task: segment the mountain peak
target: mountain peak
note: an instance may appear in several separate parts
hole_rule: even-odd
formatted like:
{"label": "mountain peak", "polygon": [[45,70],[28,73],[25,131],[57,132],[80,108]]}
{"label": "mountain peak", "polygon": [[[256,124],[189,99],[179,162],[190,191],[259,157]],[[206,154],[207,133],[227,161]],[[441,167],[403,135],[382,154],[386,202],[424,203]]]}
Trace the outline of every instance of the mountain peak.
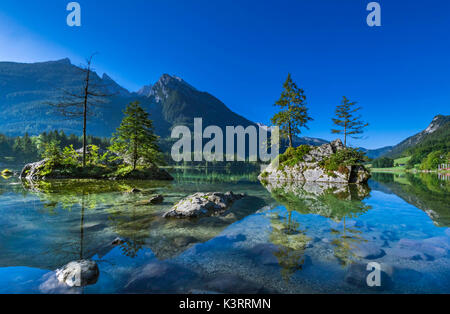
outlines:
{"label": "mountain peak", "polygon": [[54,63],[58,63],[63,64],[71,65],[71,60],[68,58],[64,58],[59,60],[54,61]]}
{"label": "mountain peak", "polygon": [[196,90],[193,86],[189,84],[181,78],[175,75],[163,74],[155,85],[155,86],[159,85],[161,86],[174,87],[182,85],[191,89]]}
{"label": "mountain peak", "polygon": [[442,134],[441,130],[446,130],[446,128],[450,127],[450,115],[436,115],[433,119],[428,127],[424,130],[406,139],[397,145],[392,148],[385,156],[395,158],[401,156],[404,151],[408,149],[410,150],[419,144],[425,141],[429,141],[431,139],[439,139],[446,136]]}
{"label": "mountain peak", "polygon": [[162,100],[167,98],[171,90],[183,91],[186,92],[196,91],[198,90],[179,77],[174,75],[171,75],[164,73],[154,85],[150,84],[144,86],[136,92],[138,93],[136,94],[147,97],[151,97],[154,96],[156,101],[159,102]]}
{"label": "mountain peak", "polygon": [[121,86],[113,80],[110,76],[105,73],[102,76],[102,80],[108,92],[114,94],[122,96],[127,96],[129,95],[129,91]]}
{"label": "mountain peak", "polygon": [[112,78],[105,73],[104,73],[102,77],[103,80],[112,81]]}
{"label": "mountain peak", "polygon": [[444,124],[450,121],[450,116],[438,115],[434,117],[434,118],[428,127],[423,132],[423,133],[428,134],[435,132],[438,129]]}
{"label": "mountain peak", "polygon": [[152,94],[151,93],[153,85],[151,84],[147,85],[145,85],[136,92],[138,95],[148,97]]}

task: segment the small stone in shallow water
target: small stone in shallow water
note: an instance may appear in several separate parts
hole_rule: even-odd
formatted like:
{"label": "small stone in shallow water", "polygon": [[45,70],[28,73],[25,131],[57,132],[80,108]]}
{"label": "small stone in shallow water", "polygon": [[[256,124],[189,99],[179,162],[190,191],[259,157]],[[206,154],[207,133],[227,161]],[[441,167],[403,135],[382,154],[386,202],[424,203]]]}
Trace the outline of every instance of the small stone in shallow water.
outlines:
{"label": "small stone in shallow water", "polygon": [[214,276],[211,281],[207,281],[204,286],[208,291],[216,291],[222,293],[247,294],[270,293],[270,291],[261,284],[259,283],[248,281],[243,278],[239,277],[235,275],[225,274],[219,274]]}
{"label": "small stone in shallow water", "polygon": [[446,237],[433,237],[426,239],[422,240],[402,239],[398,242],[398,248],[410,250],[426,254],[431,257],[435,258],[439,258],[447,256],[449,252],[450,244],[450,240]]}
{"label": "small stone in shallow water", "polygon": [[381,286],[376,286],[372,287],[368,286],[367,281],[367,276],[373,271],[367,271],[367,264],[352,264],[349,268],[347,275],[345,277],[345,282],[353,286],[360,288],[366,288],[369,290],[386,290],[391,288],[393,283],[391,277],[393,273],[391,267],[382,267],[380,275],[381,275],[380,282]]}
{"label": "small stone in shallow water", "polygon": [[361,244],[356,248],[354,252],[357,256],[362,258],[371,260],[373,259],[377,259],[382,257],[386,254],[384,250],[377,247],[371,244]]}
{"label": "small stone in shallow water", "polygon": [[97,263],[93,261],[84,260],[77,261],[71,262],[60,269],[56,270],[56,276],[59,282],[64,283],[70,287],[81,287],[94,284],[97,282],[99,275],[99,271]]}
{"label": "small stone in shallow water", "polygon": [[185,293],[194,286],[198,286],[200,282],[199,277],[195,272],[180,265],[167,262],[157,261],[153,261],[136,270],[130,277],[130,279],[120,293]]}
{"label": "small stone in shallow water", "polygon": [[422,260],[422,258],[421,253],[413,250],[398,248],[394,248],[390,249],[387,249],[388,255],[390,256],[408,260]]}
{"label": "small stone in shallow water", "polygon": [[164,199],[165,198],[161,195],[155,195],[150,198],[149,203],[151,205],[155,205],[163,203]]}
{"label": "small stone in shallow water", "polygon": [[193,237],[189,236],[179,236],[181,237],[176,237],[173,242],[178,247],[183,247],[187,246],[192,243],[196,243],[200,241],[199,240]]}
{"label": "small stone in shallow water", "polygon": [[398,239],[398,238],[394,232],[389,230],[385,230],[381,236],[379,237],[383,240],[392,241],[397,241]]}
{"label": "small stone in shallow water", "polygon": [[253,258],[258,265],[278,265],[279,263],[275,255],[276,251],[277,253],[278,248],[273,244],[272,244],[261,243],[254,246],[247,251],[248,254],[250,258]]}

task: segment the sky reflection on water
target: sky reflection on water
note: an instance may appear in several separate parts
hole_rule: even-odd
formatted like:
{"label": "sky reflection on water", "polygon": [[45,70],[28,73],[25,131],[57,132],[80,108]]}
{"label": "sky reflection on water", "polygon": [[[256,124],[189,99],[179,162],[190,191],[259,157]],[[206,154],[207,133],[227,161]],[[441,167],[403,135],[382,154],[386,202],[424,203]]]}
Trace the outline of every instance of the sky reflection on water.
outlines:
{"label": "sky reflection on water", "polygon": [[[427,176],[375,176],[369,187],[355,186],[350,187],[303,184],[260,185],[250,174],[243,177],[214,175],[207,180],[185,174],[173,183],[147,182],[57,182],[24,187],[15,179],[1,180],[0,186],[0,293],[116,293],[121,292],[166,293],[211,292],[240,293],[343,293],[373,292],[394,293],[422,292],[450,293],[450,273],[449,184]],[[235,203],[231,211],[222,216],[190,220],[165,220],[160,216],[181,198],[194,192],[229,191],[246,193],[248,197]],[[95,285],[82,288],[68,288],[57,282],[54,270],[78,258],[97,260],[101,275]],[[383,272],[383,285],[375,291],[365,285],[365,266],[372,261],[380,262]],[[153,206],[145,205],[143,201],[153,194],[164,194],[164,204]],[[136,186],[144,193],[126,193]],[[124,242],[112,244],[118,236]]]}

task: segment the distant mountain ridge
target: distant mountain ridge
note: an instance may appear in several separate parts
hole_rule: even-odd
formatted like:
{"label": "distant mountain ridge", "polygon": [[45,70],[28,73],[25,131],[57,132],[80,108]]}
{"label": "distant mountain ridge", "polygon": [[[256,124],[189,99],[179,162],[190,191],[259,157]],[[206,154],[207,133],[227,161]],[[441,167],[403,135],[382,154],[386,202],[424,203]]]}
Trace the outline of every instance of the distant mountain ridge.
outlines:
{"label": "distant mountain ridge", "polygon": [[[57,102],[61,97],[64,91],[79,89],[84,78],[82,70],[71,63],[68,58],[62,60],[34,63],[0,62],[0,109],[3,113],[0,117],[0,133],[11,135],[22,135],[27,132],[31,135],[36,135],[45,131],[62,130],[68,133],[81,134],[81,119],[74,119],[68,120],[56,114],[48,104],[50,102]],[[201,92],[180,78],[165,74],[153,85],[145,86],[136,93],[132,93],[121,86],[105,73],[101,78],[94,72],[91,79],[98,85],[105,86],[107,92],[114,95],[108,99],[108,103],[101,108],[95,108],[94,116],[88,124],[88,133],[97,136],[111,136],[120,123],[122,113],[127,103],[137,100],[148,110],[154,123],[156,133],[162,137],[168,137],[173,126],[181,124],[192,126],[195,117],[202,117],[205,125],[217,125],[221,127],[228,125],[257,125],[251,121],[235,113],[219,100],[207,92]]]}
{"label": "distant mountain ridge", "polygon": [[413,150],[415,147],[426,144],[428,142],[446,140],[450,142],[449,134],[450,126],[450,115],[438,115],[434,117],[434,118],[426,129],[406,139],[383,154],[382,156],[393,158],[397,158],[401,156],[408,150]]}
{"label": "distant mountain ridge", "polygon": [[157,109],[168,127],[160,136],[169,136],[172,127],[176,125],[186,125],[193,128],[194,118],[202,118],[204,126],[211,125],[215,125],[224,128],[227,126],[235,126],[240,125],[246,127],[250,125],[256,126],[256,123],[249,120],[232,111],[221,101],[209,93],[200,91],[179,77],[167,74],[163,74],[155,84],[145,86],[139,90],[137,94],[148,99],[155,106],[149,110]]}
{"label": "distant mountain ridge", "polygon": [[378,158],[384,155],[392,150],[393,146],[387,146],[385,147],[384,147],[376,149],[370,149],[360,148],[369,158],[374,159]]}
{"label": "distant mountain ridge", "polygon": [[[215,125],[223,128],[229,125],[256,126],[269,127],[258,124],[232,111],[221,101],[209,93],[200,91],[179,77],[163,74],[156,83],[144,86],[136,92],[131,92],[121,86],[106,74],[99,76],[93,72],[93,81],[105,87],[108,93],[113,94],[106,105],[95,109],[95,116],[88,122],[88,133],[95,136],[110,137],[120,124],[126,104],[138,100],[150,114],[157,134],[163,138],[168,138],[173,127],[177,125],[186,125],[193,128],[194,118],[202,117],[204,126]],[[27,132],[31,135],[36,135],[45,131],[62,130],[67,133],[81,134],[81,119],[68,120],[56,114],[47,102],[58,100],[64,90],[71,90],[79,88],[83,78],[80,68],[72,64],[69,58],[59,60],[35,63],[0,62],[0,124],[0,133],[8,135],[22,135]],[[399,156],[407,149],[436,137],[446,136],[442,130],[449,126],[450,116],[439,115],[435,117],[428,128],[393,147],[385,147],[373,150],[362,149],[373,159],[382,156]],[[295,146],[303,144],[318,146],[328,142],[322,139],[307,137],[294,137]]]}
{"label": "distant mountain ridge", "polygon": [[[81,134],[81,119],[73,119],[69,120],[56,114],[53,108],[47,103],[59,101],[66,90],[73,92],[81,88],[81,84],[84,79],[84,73],[77,67],[71,64],[70,60],[66,58],[61,60],[35,63],[0,62],[0,109],[2,113],[0,117],[0,132],[9,135],[22,135],[27,132],[31,135],[36,135],[45,131],[58,130],[63,130],[67,133]],[[106,74],[101,78],[96,73],[92,73],[92,82],[101,87],[109,94],[114,94],[103,108],[95,108],[94,116],[89,123],[88,131],[91,135],[102,136],[110,136],[120,121],[125,104],[130,101],[131,93],[117,84]]]}

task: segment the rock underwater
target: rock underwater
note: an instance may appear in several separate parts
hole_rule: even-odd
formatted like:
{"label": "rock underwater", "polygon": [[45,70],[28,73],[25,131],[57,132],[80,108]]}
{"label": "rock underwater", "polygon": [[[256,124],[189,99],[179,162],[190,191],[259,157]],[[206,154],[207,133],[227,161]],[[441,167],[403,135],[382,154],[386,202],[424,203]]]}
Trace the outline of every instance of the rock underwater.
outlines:
{"label": "rock underwater", "polygon": [[279,158],[271,163],[260,175],[259,178],[262,181],[295,181],[318,182],[341,183],[366,183],[370,177],[370,172],[361,165],[343,166],[334,171],[325,169],[321,164],[321,162],[340,151],[346,150],[340,139],[336,141],[322,145],[318,147],[307,147],[307,152],[302,156],[301,160],[296,160],[294,165],[279,165]]}

